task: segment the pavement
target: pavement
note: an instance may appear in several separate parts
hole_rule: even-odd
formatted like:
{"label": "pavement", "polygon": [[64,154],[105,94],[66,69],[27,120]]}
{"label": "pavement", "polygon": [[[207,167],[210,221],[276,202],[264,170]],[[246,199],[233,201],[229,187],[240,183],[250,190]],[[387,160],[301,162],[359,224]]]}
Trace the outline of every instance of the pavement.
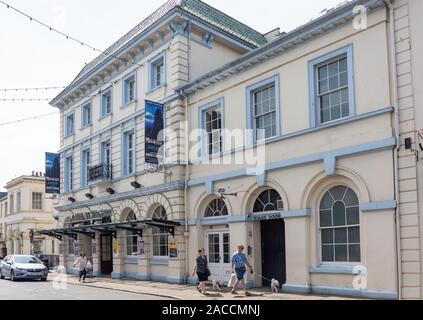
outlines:
{"label": "pavement", "polygon": [[[221,292],[212,290],[209,286],[209,292],[206,296],[199,293],[194,285],[185,285],[171,284],[148,281],[141,281],[126,279],[96,278],[87,278],[85,283],[80,283],[77,277],[70,275],[62,275],[66,277],[67,283],[71,285],[98,288],[113,290],[118,292],[122,292],[151,295],[157,297],[181,300],[270,300],[356,300],[347,298],[331,296],[307,295],[280,293],[275,293],[264,288],[250,290],[251,296],[247,298],[242,291],[238,291],[239,295],[233,295],[228,288],[222,288]],[[54,274],[51,274],[49,278],[54,280]]]}

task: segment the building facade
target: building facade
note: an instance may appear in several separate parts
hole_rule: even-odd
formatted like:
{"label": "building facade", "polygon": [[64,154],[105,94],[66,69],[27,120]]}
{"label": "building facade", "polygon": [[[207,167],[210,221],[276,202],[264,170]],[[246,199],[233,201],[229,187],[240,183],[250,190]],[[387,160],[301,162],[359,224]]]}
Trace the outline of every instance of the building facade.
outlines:
{"label": "building facade", "polygon": [[[92,258],[95,275],[110,274],[114,277],[182,283],[197,281],[189,275],[198,248],[206,248],[214,280],[228,281],[231,271],[230,258],[238,243],[244,243],[257,275],[248,275],[248,286],[269,285],[264,278],[276,278],[284,284],[282,290],[288,292],[317,293],[393,299],[422,297],[421,193],[421,159],[417,129],[423,126],[417,106],[421,98],[416,88],[421,82],[417,57],[422,48],[418,34],[423,28],[416,15],[422,11],[421,4],[414,0],[384,1],[380,0],[352,1],[330,10],[320,17],[288,33],[277,30],[261,34],[198,0],[171,0],[107,50],[108,56],[99,57],[82,70],[73,83],[51,102],[62,111],[61,142],[62,194],[58,208],[59,226],[45,233],[61,240],[61,262],[70,269],[76,254],[83,250]],[[165,105],[164,163],[156,166],[145,162],[146,125],[152,118],[145,110],[146,100]]]}
{"label": "building facade", "polygon": [[5,192],[0,192],[0,243],[0,257],[4,257],[6,253],[5,249],[6,247],[6,240],[5,236],[6,232],[4,226],[3,220],[6,215],[8,203],[7,200],[7,193]]}
{"label": "building facade", "polygon": [[7,193],[5,198],[0,202],[3,208],[3,212],[0,224],[2,225],[3,245],[7,250],[7,254],[14,254],[35,255],[47,259],[52,263],[58,259],[58,242],[52,237],[45,236],[38,233],[42,230],[54,228],[56,222],[52,216],[53,210],[53,200],[46,198],[45,189],[45,177],[43,173],[33,172],[32,175],[22,176],[12,180],[5,186]]}

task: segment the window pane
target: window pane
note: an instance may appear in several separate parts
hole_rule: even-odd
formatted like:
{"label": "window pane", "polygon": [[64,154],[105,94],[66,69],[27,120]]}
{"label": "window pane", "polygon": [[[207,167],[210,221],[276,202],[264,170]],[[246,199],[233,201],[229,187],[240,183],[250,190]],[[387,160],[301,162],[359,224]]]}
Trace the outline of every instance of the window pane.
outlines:
{"label": "window pane", "polygon": [[359,223],[359,208],[358,206],[356,207],[347,208],[347,224],[350,225],[358,225]]}
{"label": "window pane", "polygon": [[349,188],[345,196],[344,201],[347,207],[352,206],[357,206],[359,205],[359,201],[357,195],[350,189]]}
{"label": "window pane", "polygon": [[346,225],[346,216],[345,218],[346,212],[345,207],[343,203],[339,201],[335,203],[333,207],[333,216],[334,226],[341,226]]}
{"label": "window pane", "polygon": [[319,92],[322,93],[326,93],[328,90],[328,81],[326,78],[325,80],[319,81]]}
{"label": "window pane", "polygon": [[340,105],[335,105],[335,106],[331,108],[331,120],[335,120],[341,118],[341,114]]}
{"label": "window pane", "polygon": [[332,245],[323,245],[322,248],[322,261],[329,262],[333,262],[334,260],[334,246]]}
{"label": "window pane", "polygon": [[331,120],[330,115],[330,108],[326,108],[321,111],[321,122],[323,123],[327,122]]}
{"label": "window pane", "polygon": [[344,58],[340,60],[339,63],[339,72],[342,72],[347,71],[347,58]]}
{"label": "window pane", "polygon": [[347,246],[348,245],[335,245],[335,261],[338,262],[346,262],[348,261]]}
{"label": "window pane", "polygon": [[340,86],[343,87],[348,85],[348,73],[346,72],[344,72],[340,74]]}
{"label": "window pane", "polygon": [[322,230],[322,236],[321,234],[322,240],[322,244],[333,244],[334,242],[334,240],[333,235],[334,237],[333,229],[326,229]]}
{"label": "window pane", "polygon": [[340,244],[346,244],[347,242],[347,229],[345,228],[338,228],[340,229],[335,229],[335,243]]}
{"label": "window pane", "polygon": [[329,90],[334,90],[338,88],[339,86],[339,78],[336,74],[336,76],[333,76],[329,78]]}
{"label": "window pane", "polygon": [[330,193],[328,191],[323,198],[320,205],[320,209],[323,210],[331,209],[334,202],[334,201]]}
{"label": "window pane", "polygon": [[329,65],[329,76],[331,76],[335,75],[339,72],[338,65],[338,61],[334,62],[330,64]]}
{"label": "window pane", "polygon": [[323,95],[321,98],[321,109],[324,109],[329,107],[330,105],[329,95]]}
{"label": "window pane", "polygon": [[341,95],[340,97],[340,93],[338,90],[337,92],[331,93],[330,96],[330,105],[332,106],[339,105],[340,103]]}
{"label": "window pane", "polygon": [[332,222],[331,211],[329,210],[325,211],[321,211],[320,214],[320,226],[323,227],[328,227],[332,226]]}
{"label": "window pane", "polygon": [[348,103],[344,103],[344,105],[343,103],[341,107],[342,111],[342,117],[344,118],[349,116],[350,114],[349,109],[349,105]]}
{"label": "window pane", "polygon": [[321,80],[327,78],[328,73],[327,75],[328,70],[327,66],[322,66],[324,67],[319,68],[319,80]]}
{"label": "window pane", "polygon": [[348,243],[360,243],[360,231],[359,227],[355,227],[351,228],[348,228]]}
{"label": "window pane", "polygon": [[349,261],[352,262],[360,262],[361,260],[360,245],[350,245],[349,248]]}
{"label": "window pane", "polygon": [[335,187],[330,190],[330,192],[334,199],[338,201],[339,200],[343,200],[346,192],[346,189],[348,188],[341,186],[337,187]]}

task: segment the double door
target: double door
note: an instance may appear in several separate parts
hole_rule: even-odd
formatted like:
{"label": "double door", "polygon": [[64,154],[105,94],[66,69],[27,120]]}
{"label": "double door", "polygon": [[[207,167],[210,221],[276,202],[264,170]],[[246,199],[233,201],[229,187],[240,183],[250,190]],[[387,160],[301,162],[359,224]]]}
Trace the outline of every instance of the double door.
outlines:
{"label": "double door", "polygon": [[215,280],[221,282],[225,282],[229,281],[231,274],[231,261],[230,240],[230,236],[229,232],[225,231],[218,232],[211,232],[206,235],[207,253],[209,264],[209,268],[212,275],[210,280]]}

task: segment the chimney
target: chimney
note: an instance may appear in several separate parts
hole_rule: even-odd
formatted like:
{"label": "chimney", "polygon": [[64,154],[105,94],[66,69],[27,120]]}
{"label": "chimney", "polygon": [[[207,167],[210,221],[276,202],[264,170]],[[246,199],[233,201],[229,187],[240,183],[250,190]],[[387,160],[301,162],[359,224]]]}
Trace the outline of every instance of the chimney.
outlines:
{"label": "chimney", "polygon": [[35,176],[35,171],[32,171],[32,176]]}

